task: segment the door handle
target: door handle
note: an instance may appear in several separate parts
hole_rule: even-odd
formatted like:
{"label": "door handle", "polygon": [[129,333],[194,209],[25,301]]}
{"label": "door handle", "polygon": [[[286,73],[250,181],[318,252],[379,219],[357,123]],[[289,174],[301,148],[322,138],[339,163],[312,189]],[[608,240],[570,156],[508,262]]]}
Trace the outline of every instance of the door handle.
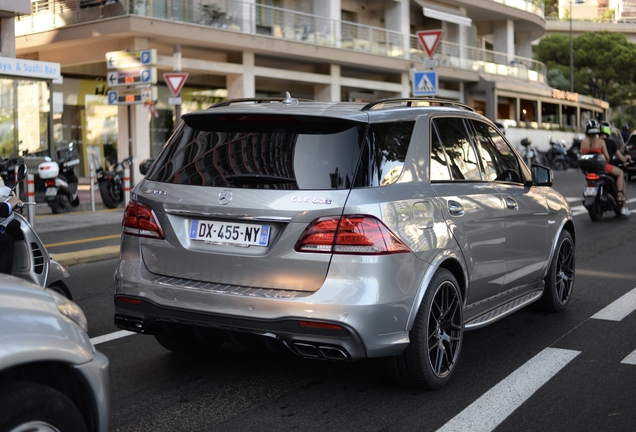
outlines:
{"label": "door handle", "polygon": [[507,207],[512,210],[518,211],[519,209],[518,203],[512,198],[510,197],[506,197],[505,199]]}
{"label": "door handle", "polygon": [[462,205],[458,202],[451,200],[449,200],[447,204],[448,204],[448,209],[451,215],[454,216],[462,216],[466,213]]}

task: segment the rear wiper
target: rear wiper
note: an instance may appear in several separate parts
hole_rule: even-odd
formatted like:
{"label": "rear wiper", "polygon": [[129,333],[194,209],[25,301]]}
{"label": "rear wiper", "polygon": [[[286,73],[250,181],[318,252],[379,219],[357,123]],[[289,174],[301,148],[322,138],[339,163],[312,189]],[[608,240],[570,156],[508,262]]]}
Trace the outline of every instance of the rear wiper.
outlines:
{"label": "rear wiper", "polygon": [[230,183],[257,183],[261,182],[266,183],[295,183],[296,179],[285,177],[263,174],[237,174],[235,175],[225,175],[225,180]]}

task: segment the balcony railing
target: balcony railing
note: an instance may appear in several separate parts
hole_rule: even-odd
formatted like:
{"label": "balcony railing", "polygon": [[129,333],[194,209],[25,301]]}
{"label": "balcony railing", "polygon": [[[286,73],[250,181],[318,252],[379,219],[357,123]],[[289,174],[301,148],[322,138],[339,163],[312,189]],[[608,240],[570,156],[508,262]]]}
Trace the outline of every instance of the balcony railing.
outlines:
{"label": "balcony railing", "polygon": [[[297,41],[309,44],[356,51],[394,58],[422,61],[427,58],[416,36],[356,23],[329,19],[321,16],[280,8],[232,0],[120,0],[32,0],[32,15],[16,18],[16,36],[32,34],[70,25],[124,15],[131,15],[168,20],[232,31]],[[545,82],[546,68],[544,64],[531,59],[442,41],[435,55],[440,65],[517,78],[535,82]],[[522,0],[492,0],[507,4],[533,4]]]}

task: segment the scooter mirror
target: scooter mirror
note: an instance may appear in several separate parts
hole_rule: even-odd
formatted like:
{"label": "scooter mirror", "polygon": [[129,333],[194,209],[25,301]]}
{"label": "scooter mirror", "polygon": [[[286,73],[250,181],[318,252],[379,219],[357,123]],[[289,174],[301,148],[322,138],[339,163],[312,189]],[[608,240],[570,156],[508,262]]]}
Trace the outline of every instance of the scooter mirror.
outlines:
{"label": "scooter mirror", "polygon": [[19,165],[18,170],[18,174],[17,181],[20,182],[21,182],[26,178],[27,174],[27,168],[26,164],[23,163]]}

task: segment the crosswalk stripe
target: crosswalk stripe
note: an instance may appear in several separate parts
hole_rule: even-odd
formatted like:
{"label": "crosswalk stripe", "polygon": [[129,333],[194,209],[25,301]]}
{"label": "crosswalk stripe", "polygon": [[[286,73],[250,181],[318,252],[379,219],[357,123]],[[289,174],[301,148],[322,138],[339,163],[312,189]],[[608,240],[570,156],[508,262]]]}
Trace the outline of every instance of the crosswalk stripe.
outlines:
{"label": "crosswalk stripe", "polygon": [[636,351],[631,352],[626,358],[621,361],[621,363],[626,364],[636,365]]}
{"label": "crosswalk stripe", "polygon": [[458,431],[489,432],[493,430],[549,380],[561,370],[581,352],[578,351],[550,348],[546,348],[487,392],[438,430],[438,432],[454,432]]}
{"label": "crosswalk stripe", "polygon": [[125,337],[136,333],[123,330],[112,333],[96,337],[90,339],[93,345],[97,345],[106,342]]}
{"label": "crosswalk stripe", "polygon": [[636,309],[636,287],[592,316],[591,318],[614,321],[620,321]]}

